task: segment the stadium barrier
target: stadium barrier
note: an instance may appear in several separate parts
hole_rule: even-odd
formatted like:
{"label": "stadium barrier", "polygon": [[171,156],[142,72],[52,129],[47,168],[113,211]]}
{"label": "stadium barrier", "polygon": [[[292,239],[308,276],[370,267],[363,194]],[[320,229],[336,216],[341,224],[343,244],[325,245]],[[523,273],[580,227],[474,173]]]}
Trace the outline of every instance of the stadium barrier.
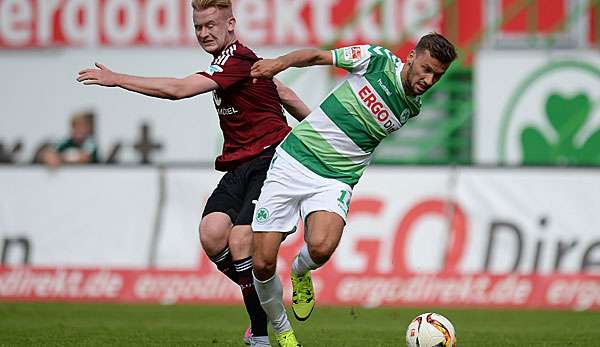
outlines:
{"label": "stadium barrier", "polygon": [[[600,215],[596,212],[600,202],[600,175],[593,169],[390,167],[374,167],[368,170],[353,194],[348,226],[338,249],[329,263],[314,273],[318,301],[324,305],[401,306],[442,306],[586,309],[598,310],[600,305]],[[239,290],[215,269],[200,249],[197,228],[204,204],[221,175],[211,170],[191,167],[145,168],[76,167],[52,171],[34,167],[7,167],[0,170],[0,239],[1,245],[0,300],[43,300],[184,303],[241,303]],[[278,267],[289,296],[289,263],[303,243],[301,228],[283,244]]]}

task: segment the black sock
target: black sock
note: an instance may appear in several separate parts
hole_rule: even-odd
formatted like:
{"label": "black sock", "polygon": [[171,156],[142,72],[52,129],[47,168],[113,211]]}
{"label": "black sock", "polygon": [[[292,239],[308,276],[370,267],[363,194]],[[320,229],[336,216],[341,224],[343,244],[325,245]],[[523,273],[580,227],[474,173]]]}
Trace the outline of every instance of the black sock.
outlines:
{"label": "black sock", "polygon": [[229,278],[235,283],[239,284],[237,274],[233,266],[232,257],[228,247],[227,247],[217,255],[213,257],[208,257],[212,262],[216,264],[218,270],[225,274]]}
{"label": "black sock", "polygon": [[251,328],[253,336],[268,336],[267,326],[268,320],[266,315],[261,305],[253,284],[252,267],[252,258],[249,257],[244,259],[233,262],[239,280],[238,284],[240,285],[245,305],[251,321]]}

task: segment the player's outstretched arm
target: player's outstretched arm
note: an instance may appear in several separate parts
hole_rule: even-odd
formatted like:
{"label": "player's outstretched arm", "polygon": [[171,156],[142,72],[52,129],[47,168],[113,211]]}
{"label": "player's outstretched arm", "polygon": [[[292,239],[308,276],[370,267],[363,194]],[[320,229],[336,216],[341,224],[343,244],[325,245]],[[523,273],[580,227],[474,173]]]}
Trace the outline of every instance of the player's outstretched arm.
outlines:
{"label": "player's outstretched arm", "polygon": [[278,94],[282,104],[286,111],[292,115],[296,120],[301,121],[310,114],[310,110],[306,104],[302,101],[292,89],[286,86],[280,81],[275,78],[273,80],[276,85]]}
{"label": "player's outstretched arm", "polygon": [[280,72],[290,67],[304,67],[318,65],[333,65],[333,59],[331,51],[326,51],[314,48],[308,48],[306,49],[300,49],[274,59],[264,59],[256,62],[251,69],[251,76],[255,78],[261,78],[270,79]]}
{"label": "player's outstretched arm", "polygon": [[184,78],[164,78],[142,77],[118,73],[114,72],[101,64],[95,63],[96,68],[86,69],[80,71],[76,80],[86,85],[96,85],[108,87],[118,87],[149,96],[173,100],[177,100],[201,94],[218,88],[218,84],[212,80],[199,74],[194,74]]}

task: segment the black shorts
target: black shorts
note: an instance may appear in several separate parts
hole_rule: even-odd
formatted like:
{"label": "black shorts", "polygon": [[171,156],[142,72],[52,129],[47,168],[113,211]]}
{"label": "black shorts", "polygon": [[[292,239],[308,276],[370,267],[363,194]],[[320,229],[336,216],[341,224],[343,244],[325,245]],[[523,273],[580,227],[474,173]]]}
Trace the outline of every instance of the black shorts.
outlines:
{"label": "black shorts", "polygon": [[253,217],[255,204],[252,202],[258,199],[271,161],[274,154],[276,145],[275,144],[255,158],[233,170],[229,171],[223,176],[218,185],[209,198],[205,207],[202,217],[214,212],[219,212],[226,213],[231,219],[233,225],[251,225]]}

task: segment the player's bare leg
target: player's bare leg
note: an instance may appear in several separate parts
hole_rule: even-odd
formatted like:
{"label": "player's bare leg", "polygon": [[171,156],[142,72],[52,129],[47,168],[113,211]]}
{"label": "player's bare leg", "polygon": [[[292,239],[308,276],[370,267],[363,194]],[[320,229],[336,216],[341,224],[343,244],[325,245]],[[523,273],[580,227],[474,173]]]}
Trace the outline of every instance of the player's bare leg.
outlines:
{"label": "player's bare leg", "polygon": [[[329,260],[340,242],[345,224],[344,219],[336,213],[327,211],[315,211],[309,215],[307,219],[305,240],[309,251],[310,256],[316,264],[324,264]],[[297,269],[299,274],[305,269]],[[306,268],[306,271],[311,270]]]}
{"label": "player's bare leg", "polygon": [[228,245],[229,241],[229,236],[233,225],[231,219],[227,214],[219,212],[214,212],[206,215],[201,221],[199,231],[200,242],[209,259],[215,263],[218,269],[233,281],[237,283],[237,276],[233,268],[230,250]]}
{"label": "player's bare leg", "polygon": [[292,264],[291,277],[293,291],[292,296],[292,309],[296,318],[302,321],[309,318],[315,306],[315,294],[310,273],[310,271],[318,268],[328,261],[339,243],[345,224],[344,220],[336,213],[325,211],[317,211],[312,213],[308,216],[305,228],[305,239],[306,243],[295,258]]}

